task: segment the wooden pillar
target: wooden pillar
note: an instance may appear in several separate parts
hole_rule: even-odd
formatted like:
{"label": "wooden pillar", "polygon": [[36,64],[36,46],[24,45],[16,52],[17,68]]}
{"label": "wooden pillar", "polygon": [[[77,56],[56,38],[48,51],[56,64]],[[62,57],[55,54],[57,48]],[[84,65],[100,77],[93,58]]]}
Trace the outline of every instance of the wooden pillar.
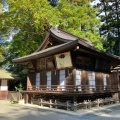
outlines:
{"label": "wooden pillar", "polygon": [[118,94],[119,104],[120,102],[120,91]]}
{"label": "wooden pillar", "polygon": [[82,70],[81,73],[81,83],[82,91],[90,90],[89,89],[89,74],[88,76],[89,72],[88,71]]}
{"label": "wooden pillar", "polygon": [[28,102],[28,93],[24,93],[24,103],[27,104]]}
{"label": "wooden pillar", "polygon": [[74,91],[73,102],[76,102],[77,101],[76,92],[76,69],[73,69],[72,72],[72,76],[74,88]]}
{"label": "wooden pillar", "polygon": [[119,93],[120,89],[120,75],[118,69],[117,71],[117,75],[118,83],[117,81],[118,85],[118,97],[120,103],[120,91]]}

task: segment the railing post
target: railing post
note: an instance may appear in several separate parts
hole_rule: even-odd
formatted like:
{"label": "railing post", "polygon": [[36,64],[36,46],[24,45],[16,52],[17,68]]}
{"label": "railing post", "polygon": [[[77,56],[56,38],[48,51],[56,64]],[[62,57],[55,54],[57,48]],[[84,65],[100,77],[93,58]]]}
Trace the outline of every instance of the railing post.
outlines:
{"label": "railing post", "polygon": [[52,105],[52,100],[50,99],[49,101],[50,105],[50,109],[52,107],[51,103]]}
{"label": "railing post", "polygon": [[91,100],[88,100],[88,103],[89,107],[87,108],[91,108],[92,107]]}
{"label": "railing post", "polygon": [[41,97],[40,102],[40,106],[42,106],[43,99]]}
{"label": "railing post", "polygon": [[28,103],[28,93],[25,93],[24,95],[25,103]]}
{"label": "railing post", "polygon": [[97,101],[98,105],[97,104],[98,108],[100,105],[100,99],[98,97]]}
{"label": "railing post", "polygon": [[74,111],[77,111],[77,104],[78,103],[74,102],[74,109],[73,107]]}
{"label": "railing post", "polygon": [[67,110],[69,110],[69,101],[66,102],[67,106]]}
{"label": "railing post", "polygon": [[87,101],[85,100],[84,99],[85,109],[87,109]]}
{"label": "railing post", "polygon": [[57,110],[57,100],[55,100],[55,107]]}

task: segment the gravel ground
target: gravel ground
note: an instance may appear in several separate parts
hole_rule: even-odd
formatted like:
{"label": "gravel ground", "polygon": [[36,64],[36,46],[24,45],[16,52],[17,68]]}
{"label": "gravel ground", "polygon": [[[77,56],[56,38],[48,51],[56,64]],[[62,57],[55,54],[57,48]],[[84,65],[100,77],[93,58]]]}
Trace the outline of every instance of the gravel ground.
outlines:
{"label": "gravel ground", "polygon": [[76,112],[72,111],[68,111],[64,110],[50,108],[37,106],[35,105],[25,104],[27,105],[19,104],[12,104],[7,101],[0,101],[0,120],[120,120],[120,103],[112,104],[114,105],[105,106],[97,108],[98,107],[85,110],[79,110]]}

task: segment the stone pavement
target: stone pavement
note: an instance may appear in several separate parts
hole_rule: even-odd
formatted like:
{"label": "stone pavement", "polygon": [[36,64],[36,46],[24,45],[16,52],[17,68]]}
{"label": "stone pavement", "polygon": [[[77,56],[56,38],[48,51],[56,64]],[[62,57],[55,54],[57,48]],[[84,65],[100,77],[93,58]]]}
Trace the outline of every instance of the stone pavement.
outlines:
{"label": "stone pavement", "polygon": [[118,103],[111,105],[108,106],[108,105],[101,107],[97,107],[85,110],[79,110],[76,112],[72,111],[68,111],[64,110],[50,108],[37,106],[38,105],[24,104],[12,104],[7,101],[0,101],[0,120],[120,120],[120,103]]}

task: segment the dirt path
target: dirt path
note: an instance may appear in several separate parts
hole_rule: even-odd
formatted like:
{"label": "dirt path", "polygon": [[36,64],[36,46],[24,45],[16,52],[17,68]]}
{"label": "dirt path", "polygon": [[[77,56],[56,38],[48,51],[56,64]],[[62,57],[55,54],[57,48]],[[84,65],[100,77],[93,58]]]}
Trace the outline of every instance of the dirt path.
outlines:
{"label": "dirt path", "polygon": [[106,106],[98,108],[94,108],[85,110],[80,110],[76,112],[72,111],[61,110],[49,108],[45,108],[45,107],[42,108],[38,106],[30,105],[12,104],[11,104],[8,102],[0,101],[0,120],[120,120],[120,104],[117,103],[117,104]]}

